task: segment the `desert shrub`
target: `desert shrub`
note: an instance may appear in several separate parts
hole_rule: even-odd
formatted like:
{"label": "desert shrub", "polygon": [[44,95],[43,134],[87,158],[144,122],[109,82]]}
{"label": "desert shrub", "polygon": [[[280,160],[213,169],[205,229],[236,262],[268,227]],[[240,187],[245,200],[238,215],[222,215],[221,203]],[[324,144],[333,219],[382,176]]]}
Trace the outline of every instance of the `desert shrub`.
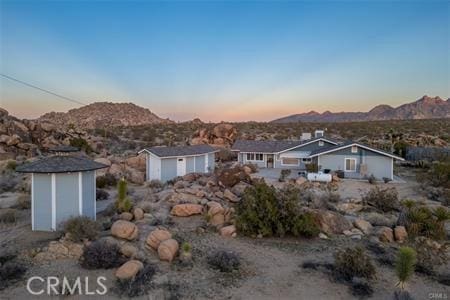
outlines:
{"label": "desert shrub", "polygon": [[115,285],[115,290],[118,294],[122,296],[133,297],[141,296],[147,293],[151,287],[151,281],[156,272],[156,270],[154,266],[150,264],[146,264],[143,269],[138,272],[134,278],[123,280],[117,278]]}
{"label": "desert shrub", "polygon": [[80,264],[83,268],[88,269],[107,269],[114,268],[118,267],[125,262],[126,259],[121,255],[119,246],[115,244],[104,241],[95,241],[84,247],[82,256],[80,258]]}
{"label": "desert shrub", "polygon": [[302,211],[300,195],[298,188],[290,185],[277,192],[272,186],[268,186],[264,181],[260,181],[245,190],[242,200],[238,204],[236,208],[236,225],[239,231],[246,235],[256,235],[261,234],[264,236],[283,236],[288,233],[298,236],[312,237],[319,235],[319,228],[314,217],[309,213]]}
{"label": "desert shrub", "polygon": [[291,170],[289,169],[282,169],[280,173],[279,182],[284,182],[289,175],[291,174]]}
{"label": "desert shrub", "polygon": [[419,236],[423,236],[437,240],[441,240],[446,238],[445,222],[450,219],[450,212],[444,207],[438,207],[433,211],[426,207],[411,206],[411,207],[407,209],[406,216],[406,227],[409,233],[412,237]]}
{"label": "desert shrub", "polygon": [[127,197],[128,190],[127,185],[127,181],[123,178],[118,182],[117,189],[117,199],[115,203],[116,208],[120,213],[123,212],[128,212],[130,211],[132,207],[132,203],[130,199],[130,198]]}
{"label": "desert shrub", "polygon": [[350,284],[351,292],[352,290],[352,295],[359,297],[371,297],[374,291],[372,287],[366,279],[354,277],[351,282]]}
{"label": "desert shrub", "polygon": [[314,173],[318,172],[319,169],[317,164],[315,163],[310,163],[305,165],[306,167],[307,172],[312,173]]}
{"label": "desert shrub", "polygon": [[67,220],[64,224],[63,231],[68,235],[70,239],[76,242],[80,242],[86,239],[89,240],[95,240],[98,236],[100,229],[100,225],[95,221],[85,216],[76,216],[78,217],[73,217]]}
{"label": "desert shrub", "polygon": [[448,160],[438,161],[433,163],[431,167],[426,174],[425,178],[427,182],[431,184],[432,186],[439,187],[450,188],[450,159],[446,159]]}
{"label": "desert shrub", "polygon": [[220,162],[226,162],[231,161],[237,156],[232,151],[228,149],[222,148],[222,150],[221,148],[217,154],[217,157]]}
{"label": "desert shrub", "polygon": [[392,179],[387,177],[384,177],[382,178],[384,183],[386,184],[392,181]]}
{"label": "desert shrub", "polygon": [[17,162],[14,160],[9,160],[6,165],[6,170],[12,171],[16,171],[15,170],[17,166]]}
{"label": "desert shrub", "polygon": [[151,180],[148,184],[148,187],[154,189],[162,189],[164,187],[164,183],[163,185],[162,181],[155,179]]}
{"label": "desert shrub", "polygon": [[367,205],[375,207],[383,212],[398,211],[400,206],[400,202],[399,202],[397,190],[393,188],[382,189],[378,187],[374,187],[362,197],[363,202]]}
{"label": "desert shrub", "polygon": [[239,269],[240,265],[240,260],[239,256],[235,253],[231,251],[221,250],[219,250],[214,252],[207,257],[207,261],[210,266],[214,269],[217,269],[222,272],[228,272],[226,273],[232,272]]}
{"label": "desert shrub", "polygon": [[0,211],[0,223],[3,223],[8,224],[15,223],[17,220],[17,216],[16,211],[15,209],[11,209],[7,208],[9,209],[4,209]]}
{"label": "desert shrub", "polygon": [[241,181],[248,182],[250,182],[250,178],[249,175],[244,172],[239,167],[236,167],[232,168],[228,168],[217,170],[217,174],[216,175],[218,182],[219,182],[226,187],[232,187]]}
{"label": "desert shrub", "polygon": [[109,197],[109,193],[106,191],[102,189],[96,189],[96,200],[98,201],[107,200]]}
{"label": "desert shrub", "polygon": [[395,266],[396,274],[399,280],[398,286],[399,284],[402,290],[406,281],[411,277],[414,272],[416,261],[416,254],[415,250],[409,247],[401,247],[398,252],[398,254]]}
{"label": "desert shrub", "polygon": [[355,247],[353,248],[346,248],[342,250],[337,251],[334,256],[335,260],[335,267],[334,274],[337,279],[342,279],[346,281],[351,281],[355,277],[359,277],[367,279],[372,279],[375,277],[376,271],[371,259],[364,251],[362,247]]}
{"label": "desert shrub", "polygon": [[415,249],[417,262],[416,263],[416,271],[425,274],[430,275],[434,275],[438,266],[445,265],[448,261],[448,243],[444,243],[439,245],[434,241],[424,237],[420,237],[415,239],[411,246],[411,247]]}
{"label": "desert shrub", "polygon": [[14,255],[7,257],[1,257],[0,260],[2,260],[0,267],[0,290],[4,289],[16,281],[21,279],[26,272],[27,268],[24,264],[16,260]]}
{"label": "desert shrub", "polygon": [[187,242],[183,242],[181,248],[183,252],[191,252],[192,248],[191,244],[190,244]]}
{"label": "desert shrub", "polygon": [[18,197],[18,208],[21,209],[30,209],[31,207],[31,200],[30,196],[26,194],[23,194]]}
{"label": "desert shrub", "polygon": [[104,188],[117,185],[117,180],[112,174],[108,173],[106,173],[106,174],[102,176],[98,176],[96,179],[96,184],[97,188]]}
{"label": "desert shrub", "polygon": [[370,184],[376,184],[377,179],[376,178],[372,173],[367,179]]}
{"label": "desert shrub", "polygon": [[88,154],[92,152],[93,152],[93,150],[92,148],[86,140],[80,137],[76,138],[72,138],[70,141],[70,146],[76,147],[82,150]]}

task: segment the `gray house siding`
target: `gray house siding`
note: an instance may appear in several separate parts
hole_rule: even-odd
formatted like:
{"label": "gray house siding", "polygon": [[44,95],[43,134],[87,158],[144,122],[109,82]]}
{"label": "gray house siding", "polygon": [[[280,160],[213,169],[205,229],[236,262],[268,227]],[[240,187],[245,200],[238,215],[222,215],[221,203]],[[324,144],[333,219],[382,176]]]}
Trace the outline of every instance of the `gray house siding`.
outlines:
{"label": "gray house siding", "polygon": [[319,156],[319,165],[321,169],[340,170],[345,170],[345,158],[354,158],[356,161],[356,172],[345,172],[345,177],[355,177],[359,178],[364,176],[360,174],[361,170],[361,162],[367,166],[367,170],[365,175],[369,176],[373,174],[378,179],[385,177],[393,179],[392,176],[392,168],[393,158],[371,151],[359,148],[357,153],[351,153],[351,147],[339,150],[333,153],[325,154]]}
{"label": "gray house siding", "polygon": [[172,179],[176,177],[177,177],[177,158],[164,158],[166,159],[161,159],[161,181],[164,182]]}
{"label": "gray house siding", "polygon": [[202,156],[196,156],[195,159],[195,170],[200,173],[204,172],[205,166],[205,155],[200,155]]}
{"label": "gray house siding", "polygon": [[210,172],[214,171],[215,167],[215,153],[210,153],[205,155],[208,155],[208,170],[206,171]]}
{"label": "gray house siding", "polygon": [[58,227],[68,218],[72,216],[79,216],[79,196],[78,173],[73,173],[65,174],[59,173],[61,174],[56,174],[56,226]]}
{"label": "gray house siding", "polygon": [[96,209],[95,207],[96,203],[95,182],[95,171],[88,172],[82,172],[82,179],[82,215],[95,219],[95,213]]}
{"label": "gray house siding", "polygon": [[33,192],[32,190],[34,204],[33,207],[33,213],[34,217],[33,220],[34,224],[33,229],[39,231],[52,231],[52,192],[51,175],[47,174],[33,174]]}
{"label": "gray house siding", "polygon": [[195,159],[197,158],[193,157],[186,157],[186,173],[191,173],[195,172]]}
{"label": "gray house siding", "polygon": [[324,149],[331,146],[334,146],[335,144],[330,143],[326,141],[322,141],[324,142],[324,145],[323,146],[319,146],[319,141],[316,141],[309,144],[297,147],[289,151],[312,151],[318,149]]}

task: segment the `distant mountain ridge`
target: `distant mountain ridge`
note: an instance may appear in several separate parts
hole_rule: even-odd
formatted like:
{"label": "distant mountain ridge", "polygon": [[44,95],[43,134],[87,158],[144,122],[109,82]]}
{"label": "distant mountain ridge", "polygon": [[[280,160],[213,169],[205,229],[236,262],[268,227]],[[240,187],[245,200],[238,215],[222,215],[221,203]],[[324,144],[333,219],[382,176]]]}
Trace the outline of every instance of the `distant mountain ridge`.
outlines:
{"label": "distant mountain ridge", "polygon": [[395,108],[385,104],[376,106],[367,112],[340,112],[334,113],[326,110],[323,114],[313,111],[300,114],[296,114],[270,121],[276,123],[301,122],[340,122],[363,121],[390,120],[419,119],[450,118],[450,99],[444,100],[439,97],[430,97],[426,95],[416,101],[401,105]]}
{"label": "distant mountain ridge", "polygon": [[141,107],[131,103],[96,102],[79,108],[72,109],[67,112],[54,112],[46,113],[37,119],[41,121],[47,121],[59,125],[73,124],[81,128],[88,129],[116,126],[133,126],[151,124],[172,123],[173,121],[161,118],[146,108]]}

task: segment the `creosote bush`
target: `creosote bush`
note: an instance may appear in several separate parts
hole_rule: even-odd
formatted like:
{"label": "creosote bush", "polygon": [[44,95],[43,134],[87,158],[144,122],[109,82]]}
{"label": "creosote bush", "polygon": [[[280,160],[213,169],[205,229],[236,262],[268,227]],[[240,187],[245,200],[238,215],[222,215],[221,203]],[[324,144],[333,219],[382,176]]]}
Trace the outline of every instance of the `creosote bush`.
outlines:
{"label": "creosote bush", "polygon": [[401,247],[399,250],[395,266],[396,274],[399,280],[398,286],[399,284],[402,290],[404,289],[404,285],[409,278],[411,277],[414,272],[416,261],[416,254],[415,250],[409,247]]}
{"label": "creosote bush", "polygon": [[68,234],[71,240],[76,242],[80,242],[85,239],[90,240],[95,240],[98,236],[100,229],[100,225],[95,221],[85,216],[79,216],[77,217],[73,217],[69,219],[64,223],[64,227],[63,229],[64,233]]}
{"label": "creosote bush", "polygon": [[346,248],[342,250],[337,251],[334,256],[335,260],[335,265],[334,274],[336,279],[340,280],[351,281],[354,277],[358,277],[367,279],[371,279],[375,278],[376,272],[375,266],[374,266],[370,257],[364,252],[363,248],[359,247],[355,247],[353,248]]}
{"label": "creosote bush", "polygon": [[226,273],[232,272],[239,269],[240,265],[240,259],[238,255],[231,251],[219,250],[212,253],[207,257],[207,261],[210,266],[215,269],[217,269],[222,272],[228,272]]}
{"label": "creosote bush", "polygon": [[284,182],[289,175],[291,174],[291,170],[289,169],[282,169],[280,173],[279,182]]}
{"label": "creosote bush", "polygon": [[9,209],[4,209],[4,210],[0,212],[0,223],[8,224],[15,223],[17,220],[17,216],[16,211],[17,210],[8,208]]}
{"label": "creosote bush", "polygon": [[88,269],[107,269],[114,268],[118,267],[127,260],[121,255],[119,246],[115,244],[104,241],[95,241],[84,247],[82,256],[80,258],[80,263],[83,268]]}
{"label": "creosote bush", "polygon": [[118,185],[117,184],[117,179],[112,174],[108,173],[104,174],[106,175],[96,177],[96,184],[97,188],[104,188],[114,186]]}
{"label": "creosote bush", "polygon": [[260,234],[264,236],[283,236],[288,233],[297,236],[313,237],[318,235],[320,231],[317,222],[312,214],[302,211],[300,193],[296,187],[290,185],[278,192],[272,186],[268,186],[263,180],[254,183],[254,185],[246,189],[242,198],[236,208],[236,225],[238,230],[245,235],[254,236]]}
{"label": "creosote bush", "polygon": [[0,290],[2,290],[9,286],[9,285],[22,278],[26,271],[27,271],[27,267],[22,263],[16,260],[15,254],[10,256],[4,256],[0,257]]}
{"label": "creosote bush", "polygon": [[156,272],[156,270],[154,266],[150,264],[146,264],[143,269],[138,272],[134,278],[124,280],[118,279],[116,280],[115,289],[119,295],[123,296],[124,295],[128,297],[134,297],[141,296],[147,293],[150,288],[152,287],[150,283],[152,279]]}
{"label": "creosote bush", "polygon": [[396,211],[399,210],[400,204],[397,191],[395,188],[382,189],[378,187],[374,187],[362,197],[363,202],[367,205],[373,206],[380,210],[384,212]]}
{"label": "creosote bush", "polygon": [[109,198],[109,193],[102,189],[96,189],[96,200],[99,201],[105,200]]}
{"label": "creosote bush", "polygon": [[434,210],[427,208],[429,207],[412,205],[407,207],[406,218],[406,227],[409,233],[412,237],[419,236],[423,236],[434,239],[438,240],[442,240],[446,238],[445,223],[446,221],[450,220],[450,212],[447,208],[443,207],[439,207]]}

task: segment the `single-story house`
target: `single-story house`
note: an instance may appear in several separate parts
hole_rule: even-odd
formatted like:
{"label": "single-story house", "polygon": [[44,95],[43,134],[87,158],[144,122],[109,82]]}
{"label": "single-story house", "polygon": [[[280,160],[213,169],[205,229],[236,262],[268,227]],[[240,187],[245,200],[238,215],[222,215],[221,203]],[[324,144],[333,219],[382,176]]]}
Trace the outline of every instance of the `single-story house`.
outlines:
{"label": "single-story house", "polygon": [[22,173],[31,173],[31,218],[32,230],[43,231],[56,231],[60,225],[70,217],[79,216],[86,216],[93,219],[96,219],[96,178],[95,171],[108,166],[80,156],[73,156],[67,155],[67,152],[74,152],[73,148],[69,147],[59,147],[54,150],[58,155],[46,157],[17,167],[16,171]]}
{"label": "single-story house", "polygon": [[219,151],[208,145],[190,145],[192,146],[163,147],[165,146],[148,148],[139,151],[138,154],[145,153],[146,155],[146,180],[160,180],[165,182],[179,176],[183,176],[189,173],[207,173],[213,171],[215,167],[215,153]]}
{"label": "single-story house", "polygon": [[252,163],[257,165],[262,168],[284,168],[296,170],[306,170],[306,164],[316,164],[319,171],[329,170],[332,171],[343,171],[345,178],[366,178],[372,175],[379,179],[385,178],[393,179],[393,166],[394,160],[404,160],[404,159],[390,153],[353,141],[341,143],[321,136],[304,141],[261,141],[237,140],[232,147],[232,151],[238,152],[238,161],[243,164],[248,163]]}

